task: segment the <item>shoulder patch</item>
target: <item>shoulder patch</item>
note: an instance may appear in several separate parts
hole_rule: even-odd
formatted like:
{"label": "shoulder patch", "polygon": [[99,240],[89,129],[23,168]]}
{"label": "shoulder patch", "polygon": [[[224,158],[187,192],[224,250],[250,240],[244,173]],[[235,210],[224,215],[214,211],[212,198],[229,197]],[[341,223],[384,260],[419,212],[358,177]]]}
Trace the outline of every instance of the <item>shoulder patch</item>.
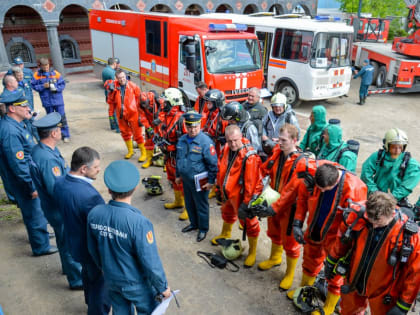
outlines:
{"label": "shoulder patch", "polygon": [[213,157],[216,153],[216,151],[214,145],[212,145],[214,144],[210,145],[210,153]]}
{"label": "shoulder patch", "polygon": [[152,244],[154,241],[153,235],[152,231],[148,231],[150,232],[147,232],[146,237],[149,244]]}
{"label": "shoulder patch", "polygon": [[52,173],[53,171],[54,176],[58,177],[61,176],[61,172],[59,167],[57,166],[56,166],[52,168]]}
{"label": "shoulder patch", "polygon": [[22,151],[18,151],[16,154],[16,158],[20,160],[23,160],[24,158],[24,152]]}

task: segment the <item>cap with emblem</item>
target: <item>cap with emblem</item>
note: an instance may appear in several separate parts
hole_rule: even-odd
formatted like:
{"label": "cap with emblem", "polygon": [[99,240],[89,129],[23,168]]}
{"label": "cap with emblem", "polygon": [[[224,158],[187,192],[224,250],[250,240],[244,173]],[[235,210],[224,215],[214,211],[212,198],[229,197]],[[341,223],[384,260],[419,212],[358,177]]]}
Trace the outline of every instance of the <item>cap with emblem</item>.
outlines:
{"label": "cap with emblem", "polygon": [[118,193],[125,193],[130,191],[136,187],[140,179],[140,175],[137,167],[128,161],[119,160],[117,161],[111,162],[105,170],[104,175],[104,181],[106,186],[112,191]]}
{"label": "cap with emblem", "polygon": [[62,118],[60,114],[57,112],[52,112],[41,118],[33,122],[33,126],[39,129],[45,129],[43,130],[53,129],[59,127],[61,127],[61,122]]}
{"label": "cap with emblem", "polygon": [[116,57],[114,59],[117,64],[120,64],[120,59]]}
{"label": "cap with emblem", "polygon": [[363,62],[367,64],[369,64],[370,63],[369,59],[365,59]]}
{"label": "cap with emblem", "polygon": [[201,122],[202,115],[194,111],[189,111],[182,116],[184,116],[185,124],[188,126],[192,126],[199,125]]}
{"label": "cap with emblem", "polygon": [[1,97],[0,98],[0,103],[4,103],[7,106],[12,106],[10,105],[19,106],[30,106],[30,105],[24,94],[23,90],[19,90],[9,93],[3,93]]}
{"label": "cap with emblem", "polygon": [[13,63],[16,65],[19,65],[24,63],[21,57],[17,57],[13,59]]}

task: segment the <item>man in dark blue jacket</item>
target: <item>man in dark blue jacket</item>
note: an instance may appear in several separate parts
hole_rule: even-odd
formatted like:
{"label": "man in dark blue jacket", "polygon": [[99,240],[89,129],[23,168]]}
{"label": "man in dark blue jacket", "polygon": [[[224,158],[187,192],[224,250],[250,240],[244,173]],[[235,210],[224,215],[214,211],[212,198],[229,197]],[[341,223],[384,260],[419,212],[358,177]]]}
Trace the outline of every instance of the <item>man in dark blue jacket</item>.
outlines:
{"label": "man in dark blue jacket", "polygon": [[[184,188],[184,195],[186,207],[191,224],[181,229],[184,233],[198,229],[197,242],[203,241],[209,229],[209,210],[208,195],[215,182],[217,171],[217,156],[214,144],[210,137],[200,131],[201,121],[202,115],[193,111],[183,115],[187,133],[180,138],[177,144],[176,167],[176,183],[180,184],[182,180]],[[203,176],[205,183],[197,191],[195,180],[195,176],[203,173],[207,171],[207,175]]]}
{"label": "man in dark blue jacket", "polygon": [[57,178],[66,174],[68,170],[66,163],[60,152],[56,146],[61,140],[61,131],[60,127],[61,117],[59,113],[53,112],[38,120],[34,121],[33,125],[37,128],[40,138],[40,142],[32,149],[32,158],[34,163],[31,163],[31,173],[40,198],[42,208],[45,216],[54,230],[59,251],[63,272],[67,277],[71,290],[78,290],[83,289],[81,275],[81,265],[73,260],[69,250],[66,240],[71,233],[65,233],[63,220],[57,204],[54,198],[54,186]]}
{"label": "man in dark blue jacket", "polygon": [[34,76],[31,82],[32,88],[39,93],[42,104],[47,113],[53,112],[58,112],[62,117],[62,136],[64,142],[70,142],[70,135],[65,112],[63,95],[62,93],[65,87],[65,82],[62,76],[58,71],[50,69],[48,58],[40,58],[40,69],[34,73]]}
{"label": "man in dark blue jacket", "polygon": [[139,181],[140,175],[136,167],[128,161],[114,161],[105,169],[104,180],[112,199],[107,205],[97,205],[88,215],[87,239],[89,252],[98,266],[102,269],[109,289],[113,314],[133,314],[132,309],[134,304],[138,314],[151,314],[157,304],[156,297],[160,295],[164,298],[170,297],[171,293],[157,249],[156,241],[152,223],[136,208],[131,205],[132,196]]}
{"label": "man in dark blue jacket", "polygon": [[23,92],[19,91],[6,97],[1,97],[0,102],[5,103],[7,108],[7,115],[1,120],[0,129],[0,152],[1,174],[6,188],[15,199],[22,213],[23,220],[27,230],[28,236],[34,257],[35,256],[45,255],[57,252],[57,248],[49,244],[49,234],[47,230],[47,221],[42,211],[38,194],[32,179],[30,171],[30,165],[32,162],[31,154],[34,143],[33,139],[24,127],[23,120],[31,117],[29,105],[28,101],[23,96]]}
{"label": "man in dark blue jacket", "polygon": [[353,78],[354,79],[361,77],[361,82],[359,92],[360,100],[357,104],[361,105],[365,104],[365,101],[368,94],[368,89],[370,84],[372,84],[373,79],[374,67],[370,65],[369,60],[370,59],[365,59],[363,62],[363,66],[361,70],[354,75]]}
{"label": "man in dark blue jacket", "polygon": [[100,171],[100,157],[97,151],[89,147],[82,147],[74,151],[72,156],[70,172],[56,180],[54,188],[54,195],[60,209],[64,222],[64,229],[69,237],[67,239],[71,256],[78,262],[82,263],[82,275],[83,287],[85,295],[85,301],[88,306],[88,315],[108,314],[110,309],[108,293],[101,270],[98,269],[88,252],[86,235],[87,225],[87,217],[92,208],[100,204],[105,203],[98,191],[91,185]]}

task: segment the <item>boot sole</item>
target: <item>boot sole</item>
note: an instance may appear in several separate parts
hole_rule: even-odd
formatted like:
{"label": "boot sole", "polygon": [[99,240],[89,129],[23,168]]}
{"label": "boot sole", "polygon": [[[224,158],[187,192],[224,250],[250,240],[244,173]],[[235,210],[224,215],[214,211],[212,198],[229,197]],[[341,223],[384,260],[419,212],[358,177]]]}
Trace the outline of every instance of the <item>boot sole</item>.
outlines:
{"label": "boot sole", "polygon": [[258,270],[263,271],[267,271],[273,268],[281,265],[281,263],[277,264],[276,264],[271,267],[267,269],[263,269],[258,266]]}

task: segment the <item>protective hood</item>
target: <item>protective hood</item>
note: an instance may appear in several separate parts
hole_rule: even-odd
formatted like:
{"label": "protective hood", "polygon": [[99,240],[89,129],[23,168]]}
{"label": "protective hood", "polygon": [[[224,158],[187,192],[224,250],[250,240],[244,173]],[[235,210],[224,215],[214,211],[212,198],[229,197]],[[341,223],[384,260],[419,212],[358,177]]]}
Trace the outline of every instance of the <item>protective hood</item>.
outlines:
{"label": "protective hood", "polygon": [[338,125],[328,125],[327,130],[328,130],[329,138],[329,142],[328,146],[327,146],[329,150],[334,149],[342,145],[342,130],[340,126]]}
{"label": "protective hood", "polygon": [[314,119],[314,123],[313,124],[309,127],[315,131],[323,130],[322,129],[327,125],[326,116],[326,111],[325,107],[321,105],[318,105],[313,107],[312,111]]}

